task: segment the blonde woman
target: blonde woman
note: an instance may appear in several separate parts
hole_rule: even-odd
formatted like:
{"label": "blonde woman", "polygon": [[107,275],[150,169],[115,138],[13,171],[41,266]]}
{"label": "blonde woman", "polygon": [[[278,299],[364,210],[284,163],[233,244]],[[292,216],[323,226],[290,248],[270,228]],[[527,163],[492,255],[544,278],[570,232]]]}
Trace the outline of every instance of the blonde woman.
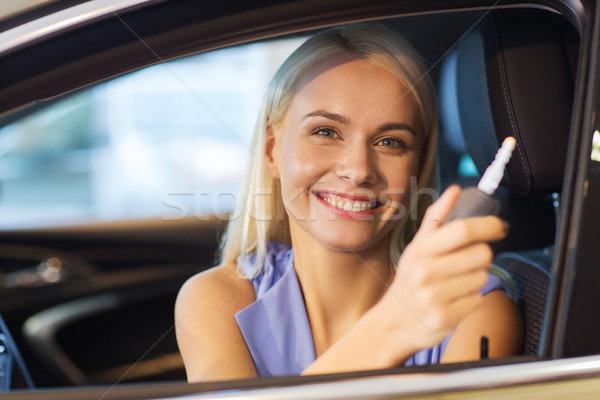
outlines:
{"label": "blonde woman", "polygon": [[192,277],[181,289],[175,309],[177,339],[190,381],[196,381],[276,375],[323,373],[479,359],[480,337],[488,336],[491,358],[519,353],[522,339],[521,319],[514,303],[504,294],[500,280],[486,271],[493,257],[487,242],[505,238],[508,226],[494,215],[443,223],[461,191],[453,185],[429,208],[434,196],[433,172],[437,132],[436,100],[432,84],[416,51],[387,28],[370,23],[328,30],[315,35],[292,54],[275,75],[265,97],[255,132],[251,165],[235,215],[223,239],[221,265]]}

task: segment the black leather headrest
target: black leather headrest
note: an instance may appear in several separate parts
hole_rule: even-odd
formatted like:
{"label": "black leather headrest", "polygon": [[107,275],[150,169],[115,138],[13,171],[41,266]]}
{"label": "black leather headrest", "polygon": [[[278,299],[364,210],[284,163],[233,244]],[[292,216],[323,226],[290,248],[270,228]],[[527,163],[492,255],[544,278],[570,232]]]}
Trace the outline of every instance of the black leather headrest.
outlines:
{"label": "black leather headrest", "polygon": [[[565,163],[574,88],[574,80],[578,46],[578,35],[562,16],[547,11],[520,9],[516,10],[495,10],[489,13],[465,36],[448,57],[441,73],[440,106],[443,133],[450,134],[450,140],[460,144],[461,136],[480,173],[484,171],[494,157],[500,143],[508,136],[515,136],[517,145],[506,171],[503,183],[521,194],[543,194],[560,191]],[[455,95],[448,95],[447,88],[455,86]]]}

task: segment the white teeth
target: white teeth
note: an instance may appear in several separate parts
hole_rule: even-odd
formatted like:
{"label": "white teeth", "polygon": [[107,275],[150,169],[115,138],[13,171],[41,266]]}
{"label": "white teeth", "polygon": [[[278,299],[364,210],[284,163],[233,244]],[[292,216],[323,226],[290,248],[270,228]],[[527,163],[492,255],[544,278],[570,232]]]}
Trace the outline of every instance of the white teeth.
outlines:
{"label": "white teeth", "polygon": [[326,196],[327,197],[320,197],[333,207],[337,207],[338,209],[346,211],[361,212],[368,210],[375,207],[375,203],[367,201],[354,201],[347,199],[337,198]]}

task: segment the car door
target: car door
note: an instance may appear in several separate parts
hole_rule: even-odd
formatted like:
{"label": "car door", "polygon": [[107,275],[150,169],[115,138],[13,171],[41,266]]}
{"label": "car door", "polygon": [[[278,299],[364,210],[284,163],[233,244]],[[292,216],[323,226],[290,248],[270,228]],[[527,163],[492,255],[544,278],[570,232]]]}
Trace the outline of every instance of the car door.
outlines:
{"label": "car door", "polygon": [[[49,215],[55,222],[41,224],[32,212],[28,222],[16,221],[0,230],[1,253],[4,261],[1,313],[6,317],[39,387],[185,379],[173,334],[172,306],[178,289],[187,277],[213,264],[219,236],[226,218],[205,216],[203,191],[192,188],[170,189],[127,202],[130,196],[106,188],[100,207],[109,207],[121,196],[128,212],[109,221],[69,220],[67,212],[54,209]],[[97,110],[84,104],[93,84],[157,62],[176,85],[199,107],[211,114],[203,104],[205,96],[197,93],[166,60],[216,48],[286,34],[342,23],[418,12],[423,18],[386,21],[415,34],[420,26],[445,26],[447,35],[427,39],[421,49],[434,67],[437,59],[459,38],[475,15],[467,7],[481,13],[496,5],[459,1],[440,4],[434,2],[414,3],[375,2],[367,5],[342,2],[275,2],[260,6],[236,1],[219,4],[153,1],[145,8],[139,5],[69,29],[76,34],[59,31],[12,51],[3,58],[0,96],[3,112],[20,106],[24,109],[5,115],[4,126],[13,129],[19,122],[51,118],[43,114],[57,105],[78,99],[58,120],[58,133],[66,132],[64,116],[79,108],[82,113],[74,119],[100,120],[106,125],[125,129],[113,136],[125,158],[134,158],[133,166],[125,167],[118,161],[104,162],[104,168],[115,168],[122,188],[133,188],[138,194],[151,187],[136,179],[125,180],[131,168],[145,173],[169,169],[151,157],[144,158],[144,137],[125,140],[127,135],[141,125],[159,126],[150,132],[164,144],[175,128],[161,125],[165,117],[187,115],[196,112],[180,113],[169,94],[161,93],[169,102],[156,103],[146,86],[161,86],[156,78],[142,84],[137,96],[120,87],[116,95],[98,94],[107,102]],[[547,328],[556,335],[547,338],[562,347],[558,338],[566,323],[559,312],[587,299],[592,288],[575,291],[584,297],[571,303],[572,281],[562,279],[581,275],[575,273],[586,259],[566,233],[576,231],[584,217],[577,213],[578,190],[563,195],[563,221],[570,229],[562,231],[558,243],[554,285],[561,301],[550,308]],[[89,166],[82,156],[106,145],[95,130],[79,141],[61,143],[70,154],[49,154],[43,128],[37,136],[27,127],[30,138],[23,143],[37,142],[44,151],[24,153],[21,170],[37,162],[30,198],[38,197],[43,206],[50,191],[65,195],[70,187],[47,175],[59,159],[82,177]],[[64,396],[97,397],[166,396],[170,394],[319,382],[341,377],[338,376],[183,385],[141,385],[119,391],[111,387],[70,392]],[[400,380],[390,387],[373,378],[366,389],[353,390],[356,377],[389,374],[389,370],[342,375],[347,382],[333,388],[332,398],[375,395],[377,388],[388,390],[385,395],[454,390],[447,381],[434,388],[425,380],[412,386]],[[589,150],[592,140],[581,139],[581,150],[572,150],[568,188],[584,188],[586,179],[575,166],[577,156]],[[592,4],[579,9],[561,2],[551,2],[552,7],[577,21],[591,21]],[[195,163],[190,138],[172,152],[174,163],[185,158],[184,168]],[[583,115],[585,89],[580,87],[574,125],[583,127],[592,110]],[[323,395],[325,386],[287,389],[301,398]],[[159,212],[147,217],[137,213],[151,196],[160,207]],[[152,111],[140,121],[133,117],[136,103]],[[213,175],[216,171],[201,161],[197,174]],[[421,370],[417,372],[465,369],[457,365]],[[202,156],[220,163],[217,147]],[[216,119],[215,126],[230,131],[229,121]],[[543,357],[558,357],[562,352],[545,350]],[[589,25],[580,26],[583,39],[587,40]],[[568,352],[562,354],[579,355],[590,354],[588,350]],[[124,114],[125,118],[110,122],[113,114]],[[570,264],[576,254],[582,254],[581,262]],[[453,15],[458,25],[450,24],[446,14]],[[496,362],[531,361],[534,357]],[[494,380],[494,388],[508,383]],[[177,129],[186,124],[175,118]],[[168,144],[158,150],[169,154]],[[25,205],[15,197],[14,206]],[[592,68],[583,77],[593,77]],[[196,148],[206,149],[206,141]],[[209,137],[215,128],[207,127]],[[174,169],[183,175],[188,170]],[[580,332],[578,327],[566,332]]]}

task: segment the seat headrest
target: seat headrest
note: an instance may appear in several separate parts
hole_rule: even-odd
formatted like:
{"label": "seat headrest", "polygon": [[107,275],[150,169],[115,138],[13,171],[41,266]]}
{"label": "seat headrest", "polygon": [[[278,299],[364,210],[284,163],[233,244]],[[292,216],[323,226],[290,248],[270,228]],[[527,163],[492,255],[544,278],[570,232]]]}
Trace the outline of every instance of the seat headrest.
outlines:
{"label": "seat headrest", "polygon": [[579,37],[574,28],[559,15],[547,11],[520,9],[516,10],[495,10],[487,14],[461,41],[448,56],[442,66],[440,88],[440,109],[443,135],[459,147],[464,146],[480,172],[484,171],[494,157],[500,143],[508,136],[514,136],[518,144],[507,167],[503,184],[522,194],[544,194],[560,191],[565,163],[571,115]]}

